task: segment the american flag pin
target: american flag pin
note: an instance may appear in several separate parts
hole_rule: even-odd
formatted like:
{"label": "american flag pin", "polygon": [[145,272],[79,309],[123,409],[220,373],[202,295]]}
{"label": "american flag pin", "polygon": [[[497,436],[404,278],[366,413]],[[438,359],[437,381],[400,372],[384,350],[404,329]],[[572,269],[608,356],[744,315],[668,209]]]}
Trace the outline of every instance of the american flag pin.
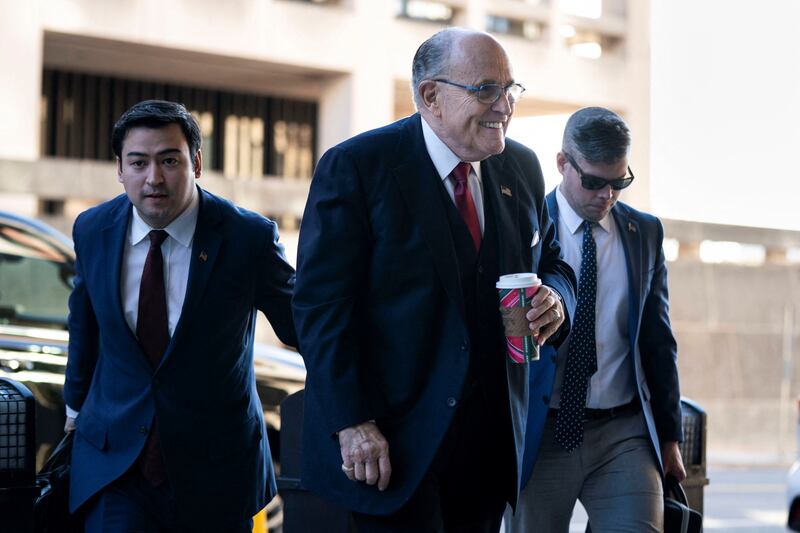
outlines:
{"label": "american flag pin", "polygon": [[207,261],[208,257],[207,252],[206,254],[205,250],[202,250],[199,255],[199,259],[204,262]]}
{"label": "american flag pin", "polygon": [[511,191],[510,188],[507,187],[503,185],[501,185],[500,188],[502,194],[508,196],[508,197],[512,197],[513,196]]}
{"label": "american flag pin", "polygon": [[635,232],[637,231],[635,226],[630,222],[628,222],[627,228],[628,226],[628,231],[636,233]]}

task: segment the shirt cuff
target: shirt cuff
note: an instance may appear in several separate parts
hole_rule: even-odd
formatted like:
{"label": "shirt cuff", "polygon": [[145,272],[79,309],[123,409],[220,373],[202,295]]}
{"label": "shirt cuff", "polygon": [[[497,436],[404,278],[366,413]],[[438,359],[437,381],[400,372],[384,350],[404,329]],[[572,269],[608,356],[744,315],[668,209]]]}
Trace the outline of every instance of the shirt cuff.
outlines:
{"label": "shirt cuff", "polygon": [[79,412],[74,410],[68,406],[65,406],[66,411],[66,415],[68,418],[72,418],[74,419],[78,417]]}

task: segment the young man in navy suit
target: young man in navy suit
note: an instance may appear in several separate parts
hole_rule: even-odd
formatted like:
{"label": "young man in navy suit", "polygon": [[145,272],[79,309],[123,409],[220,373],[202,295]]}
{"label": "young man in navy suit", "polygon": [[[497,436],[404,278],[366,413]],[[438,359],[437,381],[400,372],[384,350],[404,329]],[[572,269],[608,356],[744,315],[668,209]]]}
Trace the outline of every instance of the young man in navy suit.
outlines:
{"label": "young man in navy suit", "polygon": [[85,513],[87,532],[172,531],[244,532],[251,530],[252,518],[275,494],[274,476],[253,367],[253,346],[256,311],[263,311],[284,344],[297,345],[289,304],[295,276],[279,244],[276,224],[260,215],[244,210],[197,187],[202,168],[201,139],[197,123],[183,105],[163,101],[143,101],[125,112],[114,127],[112,141],[124,194],[80,214],[74,225],[77,276],[69,304],[69,354],[64,392],[68,413],[67,430],[74,430],[69,508]]}
{"label": "young man in navy suit", "polygon": [[676,360],[677,346],[670,327],[666,266],[663,251],[663,227],[658,219],[618,201],[621,191],[635,180],[628,161],[631,138],[627,125],[617,114],[604,108],[592,107],[579,110],[568,119],[557,164],[564,181],[546,198],[565,257],[579,277],[578,301],[572,332],[553,359],[556,380],[538,396],[531,396],[532,404],[547,399],[550,411],[530,409],[528,445],[524,478],[531,477],[522,493],[515,517],[508,519],[507,532],[567,533],[574,504],[579,499],[587,511],[593,532],[658,532],[663,530],[662,475],[673,475],[680,481],[686,477],[678,445],[682,437],[679,384]]}
{"label": "young man in navy suit", "polygon": [[300,233],[298,280],[293,305],[307,371],[303,441],[303,484],[351,511],[358,531],[415,532],[466,531],[497,532],[506,503],[516,501],[527,404],[528,374],[535,365],[508,362],[495,282],[501,274],[536,271],[543,282],[527,315],[531,332],[542,342],[558,344],[568,331],[567,315],[574,306],[574,275],[562,259],[544,203],[544,186],[536,154],[504,136],[516,104],[524,89],[513,77],[510,62],[500,43],[486,33],[448,28],[422,43],[413,61],[412,88],[418,113],[383,128],[364,133],[327,151],[315,171]]}

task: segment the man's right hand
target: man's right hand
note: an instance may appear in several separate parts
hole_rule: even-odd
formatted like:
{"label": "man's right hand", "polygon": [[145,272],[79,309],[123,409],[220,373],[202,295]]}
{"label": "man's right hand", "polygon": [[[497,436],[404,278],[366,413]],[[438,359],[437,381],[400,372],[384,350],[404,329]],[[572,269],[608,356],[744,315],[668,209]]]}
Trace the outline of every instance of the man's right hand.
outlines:
{"label": "man's right hand", "polygon": [[75,418],[71,417],[67,417],[66,420],[64,428],[65,433],[69,433],[75,430],[76,426],[75,422]]}
{"label": "man's right hand", "polygon": [[340,430],[338,436],[342,459],[342,472],[351,480],[363,481],[370,485],[377,484],[377,488],[383,492],[388,486],[391,475],[391,467],[388,443],[377,426],[374,422],[366,422]]}

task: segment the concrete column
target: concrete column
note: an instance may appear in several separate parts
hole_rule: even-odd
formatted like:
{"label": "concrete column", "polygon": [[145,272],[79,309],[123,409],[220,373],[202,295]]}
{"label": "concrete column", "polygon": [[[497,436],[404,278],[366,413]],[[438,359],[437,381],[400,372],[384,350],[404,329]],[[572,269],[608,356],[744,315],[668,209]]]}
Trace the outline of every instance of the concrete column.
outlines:
{"label": "concrete column", "polygon": [[331,78],[325,84],[320,102],[318,148],[319,154],[341,141],[358,133],[390,123],[393,119],[394,99],[394,86],[390,62],[387,58],[385,46],[380,44],[392,39],[393,3],[370,0],[353,0],[355,5],[354,12],[358,17],[357,27],[361,30],[358,35],[354,35],[353,53],[357,59],[353,71],[348,74]]}
{"label": "concrete column", "polygon": [[637,178],[632,187],[625,191],[625,201],[640,209],[648,210],[651,204],[650,133],[651,98],[650,91],[651,83],[650,60],[650,0],[628,2],[627,19],[628,32],[625,52],[628,60],[626,79],[629,89],[629,95],[625,117],[632,132],[632,151],[630,159],[631,167]]}
{"label": "concrete column", "polygon": [[457,23],[466,27],[481,31],[486,31],[486,24],[487,12],[485,0],[466,0],[465,4],[464,15]]}
{"label": "concrete column", "polygon": [[0,34],[3,44],[0,48],[0,70],[3,74],[4,80],[0,86],[0,158],[34,160],[39,157],[40,147],[42,53],[43,44],[43,31],[40,20],[40,0],[4,1],[0,21]]}

